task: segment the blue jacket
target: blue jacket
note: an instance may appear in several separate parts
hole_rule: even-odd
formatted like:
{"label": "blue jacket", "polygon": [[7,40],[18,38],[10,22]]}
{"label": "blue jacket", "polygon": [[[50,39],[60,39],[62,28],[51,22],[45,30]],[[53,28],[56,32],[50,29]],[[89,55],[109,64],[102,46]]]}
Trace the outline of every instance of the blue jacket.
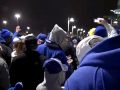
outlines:
{"label": "blue jacket", "polygon": [[116,36],[116,37],[111,38],[104,41],[98,45],[94,47],[91,51],[89,51],[83,59],[79,67],[71,76],[66,82],[65,85],[65,89],[63,90],[120,90],[120,58],[119,60],[120,54],[120,36]]}
{"label": "blue jacket", "polygon": [[39,45],[37,48],[37,50],[40,54],[45,56],[46,60],[50,58],[56,58],[60,60],[62,60],[60,61],[64,64],[67,64],[67,60],[66,56],[64,52],[59,45],[49,40],[46,40],[46,43],[44,44]]}

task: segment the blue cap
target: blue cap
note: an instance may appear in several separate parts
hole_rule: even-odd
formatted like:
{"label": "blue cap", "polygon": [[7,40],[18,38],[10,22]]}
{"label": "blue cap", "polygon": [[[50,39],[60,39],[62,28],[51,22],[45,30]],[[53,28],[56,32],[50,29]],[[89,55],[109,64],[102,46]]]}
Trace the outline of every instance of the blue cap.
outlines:
{"label": "blue cap", "polygon": [[108,36],[106,28],[103,26],[97,26],[95,31],[94,34],[95,35],[103,37],[103,38]]}
{"label": "blue cap", "polygon": [[38,39],[45,41],[45,40],[47,37],[47,35],[42,33],[41,33],[37,36],[37,40]]}

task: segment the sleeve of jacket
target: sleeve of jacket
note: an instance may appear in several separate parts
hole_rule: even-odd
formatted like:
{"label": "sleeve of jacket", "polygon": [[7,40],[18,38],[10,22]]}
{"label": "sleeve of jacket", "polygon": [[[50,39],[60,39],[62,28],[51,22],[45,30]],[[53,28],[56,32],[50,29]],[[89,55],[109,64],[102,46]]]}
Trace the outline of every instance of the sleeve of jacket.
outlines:
{"label": "sleeve of jacket", "polygon": [[13,35],[13,39],[16,37],[22,36],[17,32],[16,31]]}
{"label": "sleeve of jacket", "polygon": [[10,82],[10,78],[8,68],[7,63],[3,61],[3,62],[0,67],[0,88],[4,89],[2,90],[7,90],[9,88]]}
{"label": "sleeve of jacket", "polygon": [[104,25],[108,33],[108,37],[114,37],[118,35],[114,27],[110,24],[107,23],[105,24]]}

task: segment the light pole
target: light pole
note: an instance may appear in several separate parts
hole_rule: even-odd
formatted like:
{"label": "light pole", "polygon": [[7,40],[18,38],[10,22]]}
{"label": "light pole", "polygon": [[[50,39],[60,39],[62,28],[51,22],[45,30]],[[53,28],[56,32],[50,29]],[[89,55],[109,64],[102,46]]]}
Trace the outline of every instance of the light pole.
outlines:
{"label": "light pole", "polygon": [[19,13],[17,13],[14,15],[17,20],[17,24],[19,24],[19,21],[18,21],[21,16]]}
{"label": "light pole", "polygon": [[72,26],[72,32],[73,34],[73,30],[77,27],[75,26],[76,25]]}
{"label": "light pole", "polygon": [[70,34],[69,25],[70,27],[70,22],[74,22],[74,18],[69,18],[68,16],[68,34]]}
{"label": "light pole", "polygon": [[77,36],[79,36],[79,34],[81,30],[81,29],[78,28],[77,31]]}

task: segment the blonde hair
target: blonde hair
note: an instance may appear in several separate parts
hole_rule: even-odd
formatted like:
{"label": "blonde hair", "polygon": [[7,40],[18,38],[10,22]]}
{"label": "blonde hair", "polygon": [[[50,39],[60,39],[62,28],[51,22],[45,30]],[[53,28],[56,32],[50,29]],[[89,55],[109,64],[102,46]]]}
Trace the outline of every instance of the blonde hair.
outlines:
{"label": "blonde hair", "polygon": [[93,28],[89,30],[88,34],[89,36],[93,36],[95,32],[96,28]]}

